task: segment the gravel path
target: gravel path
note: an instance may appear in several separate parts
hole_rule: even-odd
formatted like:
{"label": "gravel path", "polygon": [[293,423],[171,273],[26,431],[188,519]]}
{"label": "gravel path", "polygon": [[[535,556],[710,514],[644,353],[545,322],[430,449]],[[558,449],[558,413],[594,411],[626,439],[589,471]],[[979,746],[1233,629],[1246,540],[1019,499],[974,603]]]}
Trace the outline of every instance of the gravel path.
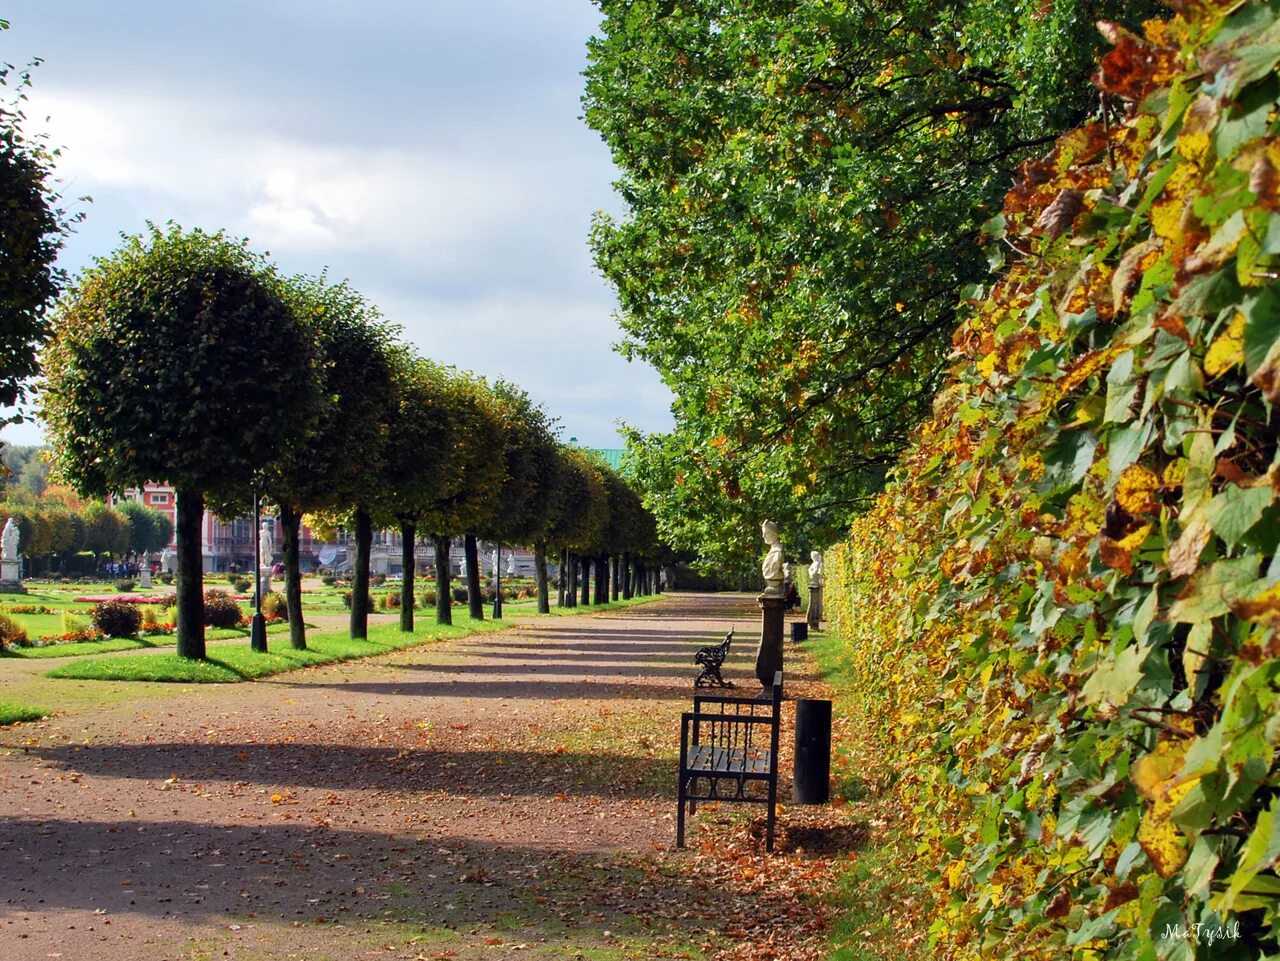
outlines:
{"label": "gravel path", "polygon": [[[267,958],[695,957],[720,948],[725,912],[768,907],[766,898],[713,885],[683,889],[659,868],[673,842],[673,763],[680,711],[689,709],[693,652],[736,624],[738,643],[726,674],[755,691],[751,665],[759,634],[754,600],[740,595],[678,595],[616,613],[547,619],[506,631],[238,685],[148,686],[146,697],[119,696],[120,685],[81,681],[70,713],[0,731],[0,959]],[[804,662],[795,662],[790,679],[803,682]]]}

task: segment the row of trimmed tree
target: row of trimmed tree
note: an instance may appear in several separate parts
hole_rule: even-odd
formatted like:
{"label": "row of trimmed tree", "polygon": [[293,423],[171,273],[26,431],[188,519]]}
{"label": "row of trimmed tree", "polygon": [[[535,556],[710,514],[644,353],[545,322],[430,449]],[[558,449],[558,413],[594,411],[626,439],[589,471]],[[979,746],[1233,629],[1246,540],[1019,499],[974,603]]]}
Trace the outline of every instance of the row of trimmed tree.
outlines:
{"label": "row of trimmed tree", "polygon": [[266,259],[224,235],[153,226],[81,274],[55,308],[53,337],[44,351],[42,405],[58,473],[83,494],[93,496],[157,480],[177,491],[177,642],[181,657],[204,658],[201,521],[206,506],[227,515],[245,511],[256,490],[276,506],[281,520],[291,644],[306,647],[298,550],[303,517],[352,532],[354,547],[351,636],[367,637],[370,546],[374,529],[399,528],[405,548],[400,627],[413,631],[414,545],[424,536],[435,540],[438,621],[451,621],[448,551],[453,538],[465,537],[474,616],[480,613],[476,538],[535,548],[539,611],[549,610],[545,557],[551,549],[579,558],[625,557],[634,587],[649,587],[642,558],[657,551],[654,523],[624,479],[585,452],[558,444],[553,420],[521,390],[506,382],[493,383],[422,358],[399,340],[399,330],[345,282],[281,275]]}
{"label": "row of trimmed tree", "polygon": [[76,555],[91,554],[95,569],[102,557],[139,557],[163,549],[170,543],[173,533],[173,522],[163,513],[136,501],[125,501],[113,507],[101,502],[67,503],[52,499],[37,499],[17,496],[0,503],[0,527],[11,517],[19,529],[19,550],[37,568],[51,571],[61,567],[66,572]]}

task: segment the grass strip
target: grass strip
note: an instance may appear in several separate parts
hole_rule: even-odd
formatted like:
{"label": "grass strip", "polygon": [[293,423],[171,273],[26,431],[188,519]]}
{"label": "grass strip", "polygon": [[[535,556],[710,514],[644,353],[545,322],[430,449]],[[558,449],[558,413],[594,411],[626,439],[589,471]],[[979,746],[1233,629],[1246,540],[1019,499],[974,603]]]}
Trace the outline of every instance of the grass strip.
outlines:
{"label": "grass strip", "polygon": [[22,647],[5,650],[4,657],[10,657],[32,659],[53,658],[101,654],[162,646],[167,642],[172,643],[171,639],[161,638],[155,639],[111,638],[100,641],[95,641],[48,645],[39,647]]}
{"label": "grass strip", "polygon": [[0,701],[0,726],[40,720],[48,716],[49,712],[32,706],[15,702]]}
{"label": "grass strip", "polygon": [[[861,820],[885,826],[872,832],[868,841],[841,875],[832,896],[841,914],[829,933],[828,961],[924,961],[927,937],[912,937],[928,930],[927,909],[930,894],[913,865],[913,844],[890,784],[895,778],[878,749],[858,723],[839,725],[844,733],[832,747],[833,801],[851,804]],[[821,633],[803,645],[815,657],[821,677],[834,688],[833,714],[836,719],[860,717],[859,704],[851,694],[855,669],[850,645],[837,634]]]}
{"label": "grass strip", "polygon": [[[621,599],[598,605],[594,604],[581,604],[571,607],[567,606],[563,607],[553,605],[548,615],[540,616],[567,616],[596,613],[632,607],[658,600],[667,595],[656,594],[636,597],[628,599]],[[504,608],[509,603],[504,601]],[[518,611],[523,615],[525,611]]]}
{"label": "grass strip", "polygon": [[232,683],[279,674],[307,667],[384,654],[437,640],[505,629],[511,625],[501,622],[468,620],[452,625],[425,624],[410,634],[402,633],[396,624],[370,626],[368,640],[353,640],[343,632],[316,633],[309,636],[307,650],[296,650],[278,643],[269,653],[256,653],[247,647],[229,646],[210,648],[204,661],[181,658],[174,653],[98,657],[74,661],[49,672],[47,676],[60,679],[194,683]]}

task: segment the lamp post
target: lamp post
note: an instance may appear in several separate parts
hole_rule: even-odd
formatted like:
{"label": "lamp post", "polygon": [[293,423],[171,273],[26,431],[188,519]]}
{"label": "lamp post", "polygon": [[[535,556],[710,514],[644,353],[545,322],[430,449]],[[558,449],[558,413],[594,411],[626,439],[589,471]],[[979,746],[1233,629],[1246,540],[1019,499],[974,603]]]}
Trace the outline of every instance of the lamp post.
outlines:
{"label": "lamp post", "polygon": [[259,491],[255,487],[254,496],[254,507],[255,613],[251,620],[251,650],[266,653],[268,649],[267,643],[265,619],[262,612],[262,568],[261,545],[261,507]]}
{"label": "lamp post", "polygon": [[501,577],[502,569],[501,565],[502,561],[502,548],[500,544],[496,546],[495,575],[495,597],[492,616],[494,620],[502,619],[502,594]]}

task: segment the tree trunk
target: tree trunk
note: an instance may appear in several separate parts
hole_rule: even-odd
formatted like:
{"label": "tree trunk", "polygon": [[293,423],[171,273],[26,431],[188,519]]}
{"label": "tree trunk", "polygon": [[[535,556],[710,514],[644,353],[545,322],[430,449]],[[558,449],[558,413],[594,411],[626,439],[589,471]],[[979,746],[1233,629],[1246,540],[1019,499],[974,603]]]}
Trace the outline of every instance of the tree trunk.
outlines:
{"label": "tree trunk", "polygon": [[636,594],[641,597],[646,596],[647,592],[646,571],[646,566],[641,560],[637,559],[634,563],[635,568]]}
{"label": "tree trunk", "polygon": [[452,624],[451,608],[452,602],[451,592],[450,547],[450,538],[436,535],[434,539],[436,570],[436,591],[437,597],[436,610],[437,624]]}
{"label": "tree trunk", "polygon": [[177,546],[176,607],[177,653],[181,658],[204,659],[206,655],[203,618],[202,543],[203,495],[200,491],[181,490],[176,492],[176,536]]}
{"label": "tree trunk", "polygon": [[609,556],[601,554],[595,560],[595,584],[594,603],[598,605],[609,603]]}
{"label": "tree trunk", "polygon": [[354,567],[349,637],[355,639],[367,639],[368,631],[370,569],[370,560],[372,537],[372,519],[367,509],[361,507],[356,510],[355,519],[356,558]]}
{"label": "tree trunk", "polygon": [[282,531],[282,548],[285,573],[286,613],[289,625],[290,643],[292,648],[300,650],[306,649],[305,625],[302,612],[300,554],[301,512],[295,512],[291,507],[281,505],[280,516]]}
{"label": "tree trunk", "polygon": [[610,560],[611,574],[611,600],[616,602],[620,599],[621,583],[621,557],[615,554],[611,556]]}
{"label": "tree trunk", "polygon": [[571,551],[566,553],[566,574],[568,582],[566,588],[565,605],[569,607],[576,607],[578,594],[578,560],[576,554]]}
{"label": "tree trunk", "polygon": [[477,539],[474,534],[465,534],[464,539],[464,545],[466,576],[470,617],[476,620],[484,620],[484,599],[481,592],[481,581]]}
{"label": "tree trunk", "polygon": [[416,523],[402,519],[401,524],[402,550],[402,577],[400,595],[400,628],[402,632],[410,633],[414,632],[414,591],[416,554],[415,550],[416,536]]}
{"label": "tree trunk", "polygon": [[622,553],[622,586],[624,599],[631,599],[633,595],[632,562],[630,551]]}
{"label": "tree trunk", "polygon": [[568,558],[569,556],[567,548],[562,548],[560,552],[559,562],[558,585],[558,601],[557,606],[562,607],[566,606],[566,594],[569,577],[568,568]]}
{"label": "tree trunk", "polygon": [[537,600],[537,609],[539,613],[546,614],[550,612],[546,555],[546,543],[538,540],[535,544],[535,576]]}
{"label": "tree trunk", "polygon": [[591,604],[590,586],[591,558],[584,556],[580,558],[582,582],[581,587],[581,605],[586,606]]}

